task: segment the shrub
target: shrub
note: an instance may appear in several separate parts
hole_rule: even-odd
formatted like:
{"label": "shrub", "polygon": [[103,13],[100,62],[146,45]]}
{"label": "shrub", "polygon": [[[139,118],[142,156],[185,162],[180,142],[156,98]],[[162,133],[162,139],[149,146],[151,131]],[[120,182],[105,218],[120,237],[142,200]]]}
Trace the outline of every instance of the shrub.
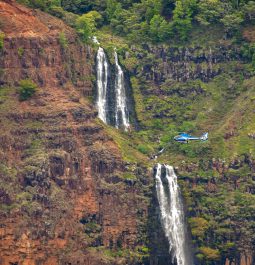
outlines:
{"label": "shrub", "polygon": [[26,80],[21,80],[19,84],[19,97],[21,101],[27,100],[28,99],[33,96],[37,89],[37,85],[32,81],[28,79],[24,79]]}
{"label": "shrub", "polygon": [[204,235],[209,226],[208,221],[203,218],[197,217],[193,217],[189,219],[189,223],[191,227],[192,235],[196,237],[200,237],[200,238],[204,237]]}
{"label": "shrub", "polygon": [[0,51],[3,49],[4,45],[4,36],[5,36],[3,32],[0,32]]}
{"label": "shrub", "polygon": [[196,253],[196,258],[200,261],[202,261],[204,259],[204,255],[200,253],[198,253],[197,255]]}
{"label": "shrub", "polygon": [[59,38],[60,46],[63,48],[61,49],[66,49],[68,46],[68,41],[66,37],[64,32],[62,32],[59,34]]}
{"label": "shrub", "polygon": [[150,150],[151,149],[147,146],[142,144],[139,144],[137,148],[139,152],[143,153],[144,154],[149,154]]}
{"label": "shrub", "polygon": [[150,250],[147,246],[137,246],[136,249],[137,252],[144,254],[149,254]]}
{"label": "shrub", "polygon": [[219,260],[220,256],[220,253],[218,249],[213,249],[209,247],[201,247],[200,250],[200,252],[204,255],[205,259],[210,260]]}
{"label": "shrub", "polygon": [[18,56],[21,58],[23,56],[24,52],[24,48],[20,47],[18,49]]}
{"label": "shrub", "polygon": [[129,180],[135,180],[136,178],[136,177],[133,173],[129,172],[124,172],[122,175],[123,178]]}

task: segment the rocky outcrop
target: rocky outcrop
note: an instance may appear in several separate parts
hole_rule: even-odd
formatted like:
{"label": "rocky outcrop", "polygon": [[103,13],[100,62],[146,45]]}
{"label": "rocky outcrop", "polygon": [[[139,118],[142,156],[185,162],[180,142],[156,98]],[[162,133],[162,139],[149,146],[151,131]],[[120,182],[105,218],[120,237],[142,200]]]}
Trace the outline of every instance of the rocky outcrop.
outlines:
{"label": "rocky outcrop", "polygon": [[240,265],[238,264],[243,265],[250,265],[254,264],[254,259],[251,254],[247,253],[244,253],[246,254],[242,254],[237,260],[230,261],[229,259],[226,259],[225,265],[237,265],[235,264]]}
{"label": "rocky outcrop", "polygon": [[174,80],[180,82],[184,82],[191,80],[199,79],[205,82],[207,82],[214,77],[220,74],[222,71],[220,64],[228,62],[242,59],[240,51],[237,47],[226,45],[220,45],[213,47],[193,47],[185,47],[181,48],[177,47],[157,47],[146,45],[143,46],[144,52],[137,53],[138,58],[143,61],[142,67],[138,74],[143,75],[147,80],[151,80],[157,84],[159,84],[168,80]]}

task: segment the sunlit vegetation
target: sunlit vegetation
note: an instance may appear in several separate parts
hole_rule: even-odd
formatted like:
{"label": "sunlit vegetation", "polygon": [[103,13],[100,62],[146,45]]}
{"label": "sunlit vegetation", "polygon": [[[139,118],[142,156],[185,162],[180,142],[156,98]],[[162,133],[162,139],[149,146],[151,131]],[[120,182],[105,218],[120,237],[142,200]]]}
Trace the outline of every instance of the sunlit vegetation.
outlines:
{"label": "sunlit vegetation", "polygon": [[28,79],[24,79],[26,80],[21,80],[19,84],[19,97],[21,101],[27,100],[28,99],[32,97],[35,93],[37,89],[37,85],[32,81]]}

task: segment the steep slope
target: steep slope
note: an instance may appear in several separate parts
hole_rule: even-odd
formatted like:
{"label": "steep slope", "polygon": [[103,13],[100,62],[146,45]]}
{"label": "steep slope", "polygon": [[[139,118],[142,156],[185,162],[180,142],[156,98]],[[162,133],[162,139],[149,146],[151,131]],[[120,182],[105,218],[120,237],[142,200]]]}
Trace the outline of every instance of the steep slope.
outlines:
{"label": "steep slope", "polygon": [[[121,62],[126,68],[130,76],[134,94],[137,115],[141,131],[133,132],[130,138],[130,143],[138,143],[135,148],[152,159],[157,154],[157,159],[160,163],[171,164],[178,168],[177,173],[186,204],[186,208],[194,245],[194,253],[197,259],[195,264],[241,264],[250,265],[254,263],[254,235],[254,226],[253,217],[255,213],[254,186],[255,159],[254,124],[255,119],[254,104],[254,68],[251,62],[245,55],[248,44],[244,42],[238,43],[224,37],[221,30],[216,26],[202,33],[194,31],[190,40],[185,43],[167,43],[159,45],[133,43],[128,46],[123,38],[117,37],[110,39],[107,30],[103,29],[99,34],[99,39],[109,51],[114,42],[118,44],[118,52],[122,55]],[[179,132],[188,132],[195,135],[201,135],[205,131],[209,131],[209,141],[185,144],[176,143],[173,139]]]}
{"label": "steep slope", "polygon": [[[75,32],[59,20],[39,11],[28,9],[11,1],[0,1],[1,29],[4,33],[4,47],[0,52],[1,82],[0,95],[0,162],[0,203],[0,233],[1,237],[0,248],[0,263],[4,265],[15,264],[51,264],[108,264],[124,264],[127,260],[111,254],[117,248],[134,250],[139,243],[138,217],[137,208],[140,208],[140,216],[146,215],[146,206],[138,197],[137,186],[125,174],[126,169],[117,146],[105,132],[100,122],[96,119],[97,113],[84,95],[90,96],[92,92],[90,60],[94,60],[90,49],[80,44]],[[19,81],[27,78],[33,80],[39,87],[33,97],[26,101],[20,102],[17,88]],[[129,265],[136,260],[137,256],[129,256]],[[61,42],[60,33],[64,37],[67,47]]]}

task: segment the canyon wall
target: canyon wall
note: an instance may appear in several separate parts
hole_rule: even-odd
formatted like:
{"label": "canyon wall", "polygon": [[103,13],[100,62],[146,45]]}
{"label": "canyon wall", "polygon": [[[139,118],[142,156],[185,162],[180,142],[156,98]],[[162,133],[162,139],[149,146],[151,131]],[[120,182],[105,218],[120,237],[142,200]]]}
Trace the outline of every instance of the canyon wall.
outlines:
{"label": "canyon wall", "polygon": [[[172,164],[178,168],[177,173],[186,205],[186,209],[194,246],[195,264],[254,264],[254,236],[253,220],[254,188],[254,141],[252,137],[254,129],[254,105],[253,101],[254,93],[254,71],[244,54],[244,48],[237,44],[228,40],[214,38],[213,41],[192,43],[194,39],[178,45],[177,43],[157,45],[144,44],[140,47],[133,45],[130,50],[123,55],[123,60],[128,67],[132,61],[140,62],[130,68],[131,77],[140,125],[144,133],[144,138],[156,143],[159,156],[158,161]],[[204,142],[184,144],[174,143],[173,138],[181,132],[188,132],[194,135],[200,135],[204,132],[209,132],[209,140]]]}
{"label": "canyon wall", "polygon": [[[146,158],[146,167],[139,163],[128,163],[123,161],[120,148],[97,118],[97,113],[92,103],[94,54],[91,48],[82,44],[75,32],[61,21],[40,11],[28,9],[10,0],[0,1],[0,28],[4,35],[4,46],[0,53],[0,179],[0,265],[42,265],[67,264],[104,265],[141,264],[160,265],[173,264],[168,253],[169,247],[160,224],[159,211],[153,177],[149,167],[155,162]],[[217,130],[211,119],[216,123],[222,120],[229,109],[224,110],[225,101],[239,97],[238,89],[253,75],[247,69],[239,49],[235,45],[223,44],[210,47],[169,48],[146,45],[140,49],[132,48],[138,62],[130,72],[131,82],[135,76],[137,88],[132,81],[141,129],[161,126],[153,121],[160,121],[164,125],[158,128],[163,131],[165,125],[194,119],[199,115],[194,102],[199,101],[199,109],[207,110],[207,102],[216,98],[222,105],[212,104],[206,114],[210,119],[203,121],[207,129]],[[177,171],[189,218],[197,218],[204,213],[211,222],[200,237],[193,235],[195,254],[200,254],[200,247],[205,245],[212,247],[209,259],[196,260],[198,264],[252,265],[254,261],[253,210],[250,203],[254,190],[254,158],[250,153],[228,163],[222,160],[205,158],[210,147],[195,150],[196,163],[182,161],[179,149],[171,143],[168,161],[176,159]],[[239,127],[230,123],[238,117],[252,117],[248,103],[245,109],[239,110],[237,105],[233,116],[227,116],[226,129],[222,137],[215,138],[216,147],[223,149],[223,144],[217,140],[223,138],[229,143],[240,133]],[[19,101],[19,81],[29,78],[39,86],[36,92],[28,101]],[[148,132],[145,139],[159,144],[158,134]],[[229,76],[220,79],[212,89],[206,85],[225,74]],[[216,115],[214,109],[222,110],[223,115]],[[221,256],[213,249],[220,248]],[[131,95],[129,104],[134,105]],[[203,126],[198,123],[198,128],[202,130]],[[228,194],[230,199],[221,195]],[[120,63],[125,63],[126,56]],[[207,205],[206,199],[211,200]]]}
{"label": "canyon wall", "polygon": [[[84,96],[92,96],[92,73],[90,61],[93,60],[90,48],[81,44],[75,32],[57,19],[37,10],[30,10],[11,1],[0,1],[1,29],[4,33],[4,48],[0,52],[1,83],[0,122],[1,129],[0,144],[0,200],[1,204],[0,215],[0,265],[79,264],[95,265],[106,264],[124,264],[127,259],[112,256],[103,250],[126,249],[133,249],[139,244],[137,208],[140,208],[140,215],[146,215],[146,208],[137,197],[137,186],[132,181],[122,177],[125,171],[125,164],[122,160],[118,147],[106,133],[98,120],[94,106]],[[28,78],[39,86],[34,96],[27,101],[19,102],[18,85],[21,80]],[[128,265],[135,262],[135,258],[129,257]]]}

